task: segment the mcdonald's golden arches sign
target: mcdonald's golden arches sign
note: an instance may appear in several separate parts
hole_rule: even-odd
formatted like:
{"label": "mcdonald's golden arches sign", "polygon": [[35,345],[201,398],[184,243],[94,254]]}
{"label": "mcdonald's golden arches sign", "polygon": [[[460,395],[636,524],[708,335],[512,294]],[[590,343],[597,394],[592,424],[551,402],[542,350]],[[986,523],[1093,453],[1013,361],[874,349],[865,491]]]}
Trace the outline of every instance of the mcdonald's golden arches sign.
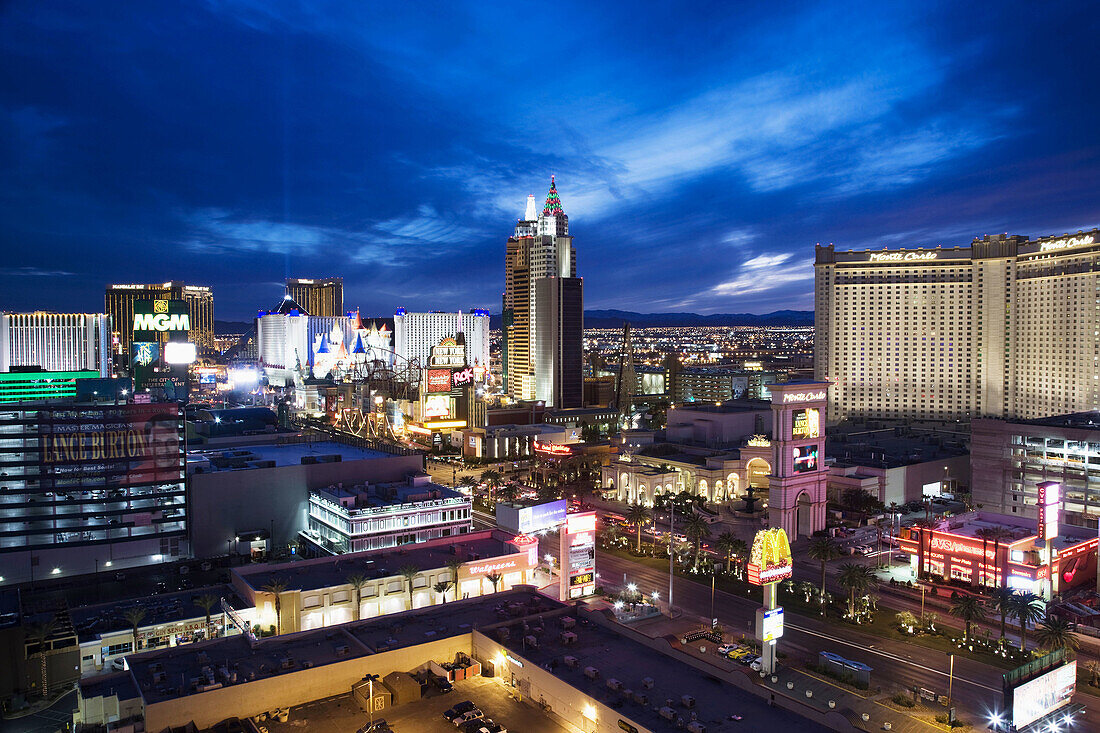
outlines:
{"label": "mcdonald's golden arches sign", "polygon": [[792,557],[787,536],[782,528],[771,528],[759,531],[753,540],[748,567],[748,579],[751,584],[760,585],[777,582],[791,577],[793,573]]}

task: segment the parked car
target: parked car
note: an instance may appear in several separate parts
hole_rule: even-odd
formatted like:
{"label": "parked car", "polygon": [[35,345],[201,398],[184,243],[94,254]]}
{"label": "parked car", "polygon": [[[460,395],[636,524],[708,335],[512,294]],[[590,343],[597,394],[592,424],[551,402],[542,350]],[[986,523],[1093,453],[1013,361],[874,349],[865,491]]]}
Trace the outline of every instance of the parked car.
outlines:
{"label": "parked car", "polygon": [[760,657],[755,654],[749,654],[744,656],[737,660],[741,665],[745,666],[749,666],[753,663],[759,661]]}
{"label": "parked car", "polygon": [[727,657],[735,661],[740,661],[744,657],[751,655],[752,653],[749,649],[742,647],[738,647],[729,653]]}
{"label": "parked car", "polygon": [[442,693],[448,693],[453,691],[453,684],[440,675],[432,674],[429,678],[429,683]]}
{"label": "parked car", "polygon": [[443,717],[451,722],[460,715],[476,708],[476,705],[471,701],[467,700],[457,704],[443,713]]}
{"label": "parked car", "polygon": [[477,729],[477,733],[507,733],[507,730],[504,726],[489,719],[485,719],[484,724]]}
{"label": "parked car", "polygon": [[721,644],[717,649],[717,653],[721,656],[726,656],[739,646],[735,644],[728,644]]}
{"label": "parked car", "polygon": [[459,728],[468,722],[484,718],[484,713],[476,707],[463,713],[458,714],[452,721],[455,727]]}
{"label": "parked car", "polygon": [[749,665],[752,670],[758,672],[762,671],[762,661],[758,658]]}

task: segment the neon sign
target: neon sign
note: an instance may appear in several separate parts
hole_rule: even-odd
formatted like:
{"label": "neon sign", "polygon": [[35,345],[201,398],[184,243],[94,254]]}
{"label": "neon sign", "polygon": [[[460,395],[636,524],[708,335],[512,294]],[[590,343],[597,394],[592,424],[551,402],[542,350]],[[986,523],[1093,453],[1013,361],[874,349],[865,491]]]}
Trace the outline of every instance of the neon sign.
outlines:
{"label": "neon sign", "polygon": [[818,392],[809,392],[789,393],[783,394],[783,403],[814,401],[826,400],[826,392],[822,390]]}
{"label": "neon sign", "polygon": [[474,381],[474,371],[472,367],[467,367],[464,369],[453,372],[451,379],[451,383],[455,386],[463,385]]}
{"label": "neon sign", "polygon": [[[931,550],[938,550],[952,554],[964,554],[982,557],[983,553],[981,546],[976,547],[972,545],[955,540],[938,536],[934,536],[931,541],[930,546]],[[995,560],[995,550],[988,547],[985,551],[985,557],[991,560]]]}
{"label": "neon sign", "polygon": [[1045,242],[1041,243],[1039,252],[1044,252],[1089,245],[1095,243],[1095,237],[1090,235],[1082,237],[1073,237]]}
{"label": "neon sign", "polygon": [[450,370],[444,369],[430,369],[427,373],[427,392],[447,392],[451,390],[451,374]]}
{"label": "neon sign", "polygon": [[536,441],[533,444],[533,449],[537,452],[553,455],[572,455],[572,449],[567,446],[560,445],[549,443],[540,443]]}
{"label": "neon sign", "polygon": [[937,259],[939,253],[935,252],[894,252],[890,253],[871,253],[869,257],[869,261],[874,262],[885,261],[889,262],[898,261],[929,261]]}

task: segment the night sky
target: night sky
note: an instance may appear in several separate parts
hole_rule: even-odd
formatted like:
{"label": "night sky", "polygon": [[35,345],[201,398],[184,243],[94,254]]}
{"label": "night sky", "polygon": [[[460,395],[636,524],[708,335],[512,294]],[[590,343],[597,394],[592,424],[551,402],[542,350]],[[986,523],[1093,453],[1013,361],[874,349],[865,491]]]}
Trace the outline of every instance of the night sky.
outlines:
{"label": "night sky", "polygon": [[1100,55],[1095,51],[1100,15],[1096,3],[822,3],[474,2],[71,2],[19,0],[0,4],[0,308],[99,311],[105,283],[178,280],[214,286],[216,318],[242,320],[278,303],[284,277],[344,276],[346,306],[377,316],[408,309],[500,308],[505,242],[531,193],[541,203],[554,173],[585,280],[586,307],[652,311],[749,312],[812,308],[812,258],[816,241],[841,247],[958,245],[984,233],[1053,234],[1100,225]]}

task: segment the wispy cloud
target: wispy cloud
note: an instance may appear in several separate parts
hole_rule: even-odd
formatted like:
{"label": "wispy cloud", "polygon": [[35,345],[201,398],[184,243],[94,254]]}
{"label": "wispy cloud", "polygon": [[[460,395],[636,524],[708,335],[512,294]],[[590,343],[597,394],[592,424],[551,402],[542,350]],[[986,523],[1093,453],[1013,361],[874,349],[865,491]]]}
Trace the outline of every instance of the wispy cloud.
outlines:
{"label": "wispy cloud", "polygon": [[742,297],[785,288],[795,283],[814,279],[813,259],[796,259],[792,253],[761,254],[741,264],[735,276],[710,288],[706,293],[717,296],[731,296]]}
{"label": "wispy cloud", "polygon": [[25,266],[23,267],[8,267],[0,268],[0,276],[7,277],[70,277],[75,276],[75,273],[62,270],[54,270]]}

